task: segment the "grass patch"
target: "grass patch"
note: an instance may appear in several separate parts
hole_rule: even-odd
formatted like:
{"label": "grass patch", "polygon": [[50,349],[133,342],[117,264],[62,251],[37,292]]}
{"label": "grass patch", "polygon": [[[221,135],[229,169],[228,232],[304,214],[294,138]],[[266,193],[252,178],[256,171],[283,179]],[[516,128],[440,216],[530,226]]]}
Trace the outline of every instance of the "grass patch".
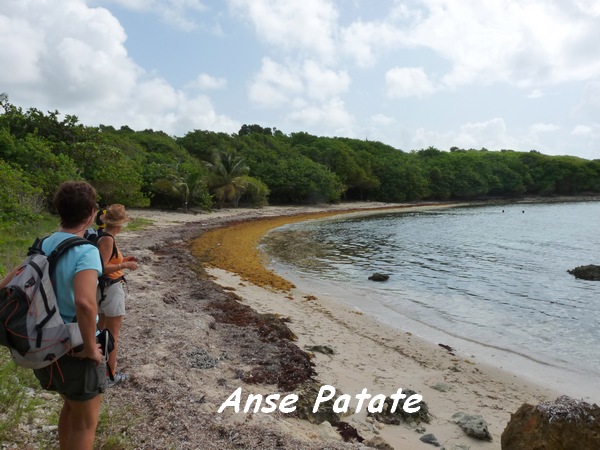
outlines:
{"label": "grass patch", "polygon": [[[121,404],[119,406],[111,405],[109,401],[105,397],[101,408],[96,436],[95,448],[106,450],[127,450],[135,448],[130,432],[138,425],[144,422],[143,417],[139,415],[139,410],[134,410],[133,407]],[[119,401],[118,396],[114,400]]]}
{"label": "grass patch", "polygon": [[123,229],[123,232],[132,231],[136,231],[141,230],[148,227],[154,223],[152,220],[144,218],[134,218],[128,223],[126,228]]}
{"label": "grass patch", "polygon": [[48,214],[38,220],[25,223],[17,222],[0,222],[0,277],[3,277],[5,274],[24,260],[28,249],[33,243],[37,237],[45,236],[58,229],[58,219]]}
{"label": "grass patch", "polygon": [[[7,350],[0,350],[0,442],[11,443],[24,443],[32,437],[23,432],[19,424],[35,424],[35,428],[40,428],[51,420],[56,423],[60,406],[60,397],[56,396],[54,401],[43,398],[36,394],[40,389],[36,378],[31,370],[16,366],[12,361]],[[36,440],[41,440],[39,435]]]}
{"label": "grass patch", "polygon": [[[8,352],[0,347],[0,443],[15,445],[19,448],[33,448],[29,446],[33,441],[39,449],[57,449],[58,439],[56,429],[52,428],[48,430],[43,427],[57,425],[63,401],[58,394],[43,391],[32,371],[15,365]],[[135,448],[130,431],[143,422],[143,417],[130,406],[121,404],[113,405],[104,395],[101,409],[94,448],[105,450],[127,450]],[[29,432],[30,428],[37,430],[35,435]],[[115,401],[120,400],[116,396]]]}

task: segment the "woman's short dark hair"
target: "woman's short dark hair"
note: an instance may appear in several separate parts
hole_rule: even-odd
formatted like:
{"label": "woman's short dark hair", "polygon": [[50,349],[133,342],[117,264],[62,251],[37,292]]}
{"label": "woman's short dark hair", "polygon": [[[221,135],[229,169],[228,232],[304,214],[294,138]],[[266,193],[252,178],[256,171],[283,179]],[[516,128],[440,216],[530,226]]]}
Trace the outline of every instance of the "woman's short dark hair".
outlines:
{"label": "woman's short dark hair", "polygon": [[71,228],[81,224],[92,212],[96,207],[96,191],[90,184],[84,181],[68,181],[61,184],[55,194],[53,203],[60,217],[61,225],[66,228]]}

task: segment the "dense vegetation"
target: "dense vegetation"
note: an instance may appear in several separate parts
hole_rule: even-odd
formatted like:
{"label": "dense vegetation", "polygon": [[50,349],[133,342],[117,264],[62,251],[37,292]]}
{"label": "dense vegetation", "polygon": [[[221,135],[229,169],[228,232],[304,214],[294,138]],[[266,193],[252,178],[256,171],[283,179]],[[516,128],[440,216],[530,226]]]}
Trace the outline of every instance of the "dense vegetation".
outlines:
{"label": "dense vegetation", "polygon": [[4,181],[0,187],[0,220],[23,220],[49,210],[52,193],[60,182],[69,179],[86,179],[96,187],[104,204],[119,202],[131,207],[187,208],[192,207],[204,209],[224,205],[280,203],[293,204],[350,200],[367,200],[393,202],[428,200],[459,200],[492,197],[571,195],[600,192],[600,159],[592,161],[570,156],[547,156],[536,151],[520,152],[509,150],[495,151],[453,148],[448,152],[432,148],[405,152],[379,142],[344,138],[318,137],[302,132],[285,135],[280,130],[245,124],[235,135],[193,129],[182,137],[172,137],[161,131],[135,131],[126,126],[116,129],[110,126],[89,127],[78,123],[77,117],[68,115],[61,119],[57,111],[44,113],[34,108],[25,111],[11,104],[6,96],[0,96],[0,177]]}

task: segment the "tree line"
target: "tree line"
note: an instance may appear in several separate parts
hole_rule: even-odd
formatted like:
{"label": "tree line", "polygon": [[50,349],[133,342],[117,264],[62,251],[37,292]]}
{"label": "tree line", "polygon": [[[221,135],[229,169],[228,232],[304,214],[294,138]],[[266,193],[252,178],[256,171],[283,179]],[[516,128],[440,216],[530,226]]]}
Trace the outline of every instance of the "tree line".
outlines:
{"label": "tree line", "polygon": [[147,130],[135,131],[126,126],[116,129],[110,125],[84,126],[72,114],[61,117],[58,111],[44,113],[36,108],[25,110],[10,103],[5,95],[0,97],[0,178],[5,181],[0,185],[0,221],[29,218],[49,210],[54,189],[64,180],[85,179],[96,188],[103,204],[122,203],[130,207],[185,208],[209,209],[226,205],[298,204],[360,200],[399,202],[430,200],[467,200],[494,197],[507,197],[600,194],[600,160],[588,160],[572,156],[548,156],[535,151],[521,152],[510,150],[462,149],[454,147],[445,152],[433,147],[405,152],[380,142],[336,137],[321,137],[302,132],[286,135],[279,130],[253,125],[243,125],[238,133],[231,134],[193,129],[182,137],[173,137],[161,131]]}

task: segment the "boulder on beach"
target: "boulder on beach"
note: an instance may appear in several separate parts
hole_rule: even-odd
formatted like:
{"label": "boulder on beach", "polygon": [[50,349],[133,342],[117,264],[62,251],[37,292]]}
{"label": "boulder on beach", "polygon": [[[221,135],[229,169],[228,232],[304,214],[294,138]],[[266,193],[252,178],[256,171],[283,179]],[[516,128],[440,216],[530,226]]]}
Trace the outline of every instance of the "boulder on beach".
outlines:
{"label": "boulder on beach", "polygon": [[575,268],[567,271],[571,274],[577,278],[592,281],[600,281],[600,266],[596,265],[587,265],[583,266],[579,266]]}
{"label": "boulder on beach", "polygon": [[480,415],[467,414],[463,412],[457,412],[452,417],[452,421],[457,424],[468,435],[477,439],[483,440],[492,441],[492,437],[488,429],[488,425],[484,418]]}
{"label": "boulder on beach", "polygon": [[556,450],[567,450],[600,449],[600,407],[595,404],[591,404],[565,396],[561,396],[554,401],[546,402],[536,405],[524,404],[513,414],[501,437],[501,450],[529,450],[533,449]]}

